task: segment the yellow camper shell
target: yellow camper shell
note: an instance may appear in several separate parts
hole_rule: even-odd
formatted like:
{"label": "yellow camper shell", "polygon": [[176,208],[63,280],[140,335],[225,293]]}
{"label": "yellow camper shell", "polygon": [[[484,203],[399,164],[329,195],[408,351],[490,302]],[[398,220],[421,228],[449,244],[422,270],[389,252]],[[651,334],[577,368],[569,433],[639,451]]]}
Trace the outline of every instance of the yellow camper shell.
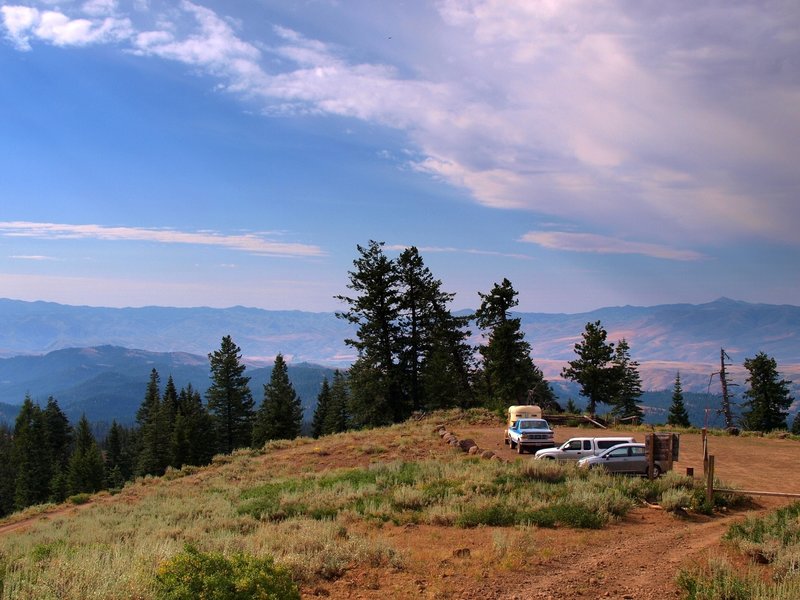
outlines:
{"label": "yellow camper shell", "polygon": [[543,414],[541,408],[536,405],[512,405],[507,410],[507,421],[504,434],[504,443],[508,445],[508,428],[512,427],[519,419],[526,418],[543,418]]}

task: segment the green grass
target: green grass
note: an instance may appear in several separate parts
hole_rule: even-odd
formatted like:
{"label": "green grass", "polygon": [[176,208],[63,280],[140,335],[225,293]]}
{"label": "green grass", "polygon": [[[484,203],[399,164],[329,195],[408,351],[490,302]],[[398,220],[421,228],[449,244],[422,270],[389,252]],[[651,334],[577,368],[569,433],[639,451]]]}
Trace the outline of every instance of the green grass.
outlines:
{"label": "green grass", "polygon": [[[610,476],[599,472],[581,470],[574,465],[545,461],[519,461],[509,463],[463,458],[452,462],[433,461],[376,463],[369,467],[280,479],[242,491],[236,512],[263,521],[279,521],[290,518],[334,519],[341,515],[350,515],[356,518],[397,523],[421,523],[454,525],[459,527],[536,525],[542,527],[566,526],[577,528],[598,528],[627,514],[636,503],[645,499],[656,501],[665,494],[670,498],[694,498],[691,478],[673,476],[654,481]],[[670,490],[680,490],[679,496]]]}
{"label": "green grass", "polygon": [[793,598],[800,598],[800,501],[772,512],[763,517],[752,517],[731,526],[724,537],[734,550],[751,559],[751,566],[746,569],[734,567],[726,559],[718,558],[710,560],[707,565],[679,572],[677,582],[691,600],[773,600]]}

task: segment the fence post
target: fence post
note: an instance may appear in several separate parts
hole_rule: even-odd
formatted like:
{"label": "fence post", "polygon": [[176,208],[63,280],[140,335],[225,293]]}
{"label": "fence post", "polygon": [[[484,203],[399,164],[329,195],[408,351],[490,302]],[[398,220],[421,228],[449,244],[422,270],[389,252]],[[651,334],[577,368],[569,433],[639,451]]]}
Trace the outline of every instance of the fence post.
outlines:
{"label": "fence post", "polygon": [[707,460],[706,487],[706,500],[709,505],[713,505],[713,494],[714,472],[714,455],[709,455]]}
{"label": "fence post", "polygon": [[708,450],[707,433],[707,429],[704,427],[701,432],[701,439],[703,455],[703,471],[704,477],[707,473],[708,465]]}

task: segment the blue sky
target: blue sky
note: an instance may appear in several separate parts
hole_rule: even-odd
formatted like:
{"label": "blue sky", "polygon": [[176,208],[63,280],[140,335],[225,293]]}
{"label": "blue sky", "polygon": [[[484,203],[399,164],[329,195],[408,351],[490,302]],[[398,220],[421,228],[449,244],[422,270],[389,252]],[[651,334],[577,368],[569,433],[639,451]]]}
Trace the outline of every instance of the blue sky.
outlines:
{"label": "blue sky", "polygon": [[545,312],[579,312],[610,305],[708,302],[720,296],[755,302],[800,304],[800,4],[789,2],[705,2],[446,0],[437,2],[313,1],[192,2],[144,0],[0,2],[0,297],[107,306],[253,306],[270,309],[337,310],[358,245],[380,239],[390,254],[414,244],[445,290],[456,293],[455,308],[477,307],[479,295],[507,276],[519,292],[520,310]]}

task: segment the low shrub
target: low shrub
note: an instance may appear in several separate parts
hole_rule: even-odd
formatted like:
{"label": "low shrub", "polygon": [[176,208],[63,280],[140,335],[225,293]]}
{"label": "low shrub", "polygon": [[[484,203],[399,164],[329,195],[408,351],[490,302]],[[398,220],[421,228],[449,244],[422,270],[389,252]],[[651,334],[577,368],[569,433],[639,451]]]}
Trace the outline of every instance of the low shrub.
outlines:
{"label": "low shrub", "polygon": [[165,600],[300,600],[300,591],[285,569],[275,566],[271,558],[259,558],[243,554],[237,554],[228,558],[219,553],[204,553],[187,544],[182,552],[158,566],[156,577],[157,599]]}
{"label": "low shrub", "polygon": [[664,490],[661,496],[660,505],[664,510],[675,513],[680,512],[691,507],[693,499],[692,493],[686,489],[676,488]]}
{"label": "low shrub", "polygon": [[85,504],[91,500],[91,494],[87,493],[79,493],[69,497],[68,500],[71,503],[77,505]]}

